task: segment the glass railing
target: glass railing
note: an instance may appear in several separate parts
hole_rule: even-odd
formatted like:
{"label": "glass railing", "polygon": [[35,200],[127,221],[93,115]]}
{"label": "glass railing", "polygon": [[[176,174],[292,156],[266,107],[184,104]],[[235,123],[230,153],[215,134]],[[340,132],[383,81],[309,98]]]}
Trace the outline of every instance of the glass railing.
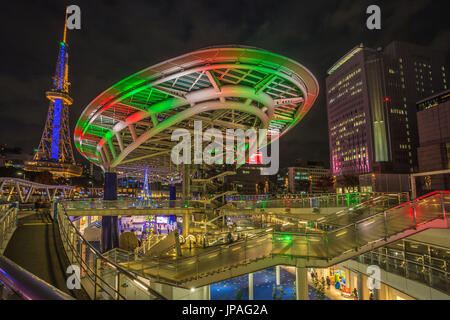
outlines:
{"label": "glass railing", "polygon": [[7,244],[15,230],[18,224],[18,203],[8,203],[0,205],[0,300],[72,300],[73,298],[32,274],[4,256],[2,254],[6,248]]}
{"label": "glass railing", "polygon": [[0,205],[0,254],[2,254],[4,249],[6,248],[7,242],[16,228],[18,220],[18,203],[7,203]]}
{"label": "glass railing", "polygon": [[205,202],[193,200],[192,201],[176,200],[112,200],[90,199],[91,200],[67,201],[62,201],[61,203],[65,210],[69,211],[72,210],[87,210],[118,209],[122,210],[131,209],[150,209],[183,208],[205,208]]}
{"label": "glass railing", "polygon": [[[420,282],[450,295],[450,260],[449,249],[410,240],[402,240],[392,246],[394,249],[390,247],[377,249],[354,258],[354,260],[367,265],[376,265],[388,272],[413,280]],[[415,252],[409,252],[411,246],[420,249]],[[444,256],[437,256],[432,252],[441,251]]]}
{"label": "glass railing", "polygon": [[0,300],[74,300],[74,298],[58,289],[32,274],[15,263],[2,255],[0,255]]}
{"label": "glass railing", "polygon": [[77,228],[73,224],[62,205],[58,203],[58,211],[57,218],[63,246],[67,256],[71,264],[79,266],[81,273],[81,284],[91,299],[98,300],[120,300],[129,299],[133,300],[142,299],[148,300],[165,299],[162,296],[133,274],[104,256],[87,241],[86,241]]}
{"label": "glass railing", "polygon": [[317,220],[319,228],[326,230],[330,228],[334,228],[347,225],[371,216],[378,213],[409,201],[409,195],[404,193],[400,193],[398,194],[384,194],[368,200],[349,208],[344,209],[328,215]]}
{"label": "glass railing", "polygon": [[259,209],[282,208],[290,209],[291,208],[328,208],[351,207],[381,197],[388,199],[393,203],[402,203],[409,200],[407,193],[390,194],[382,193],[357,193],[353,194],[334,194],[298,196],[296,197],[280,199],[274,199],[240,200],[228,201],[228,207],[235,209]]}
{"label": "glass railing", "polygon": [[[293,208],[322,208],[351,207],[378,197],[382,197],[390,201],[385,201],[386,206],[402,203],[409,200],[406,193],[393,194],[377,193],[359,193],[354,195],[346,194],[342,195],[338,194],[331,194],[315,196],[269,200],[235,200],[227,202],[221,209],[259,209],[282,208],[288,209]],[[204,200],[161,200],[157,199],[147,200],[112,200],[90,199],[89,200],[67,201],[61,201],[62,205],[68,210],[116,209],[128,209],[133,208],[137,209],[158,208],[205,208],[205,207],[214,209],[216,206],[210,205]]]}
{"label": "glass railing", "polygon": [[384,240],[405,230],[415,229],[420,225],[436,219],[447,219],[445,212],[450,204],[450,192],[435,192],[415,200],[390,209],[379,212],[356,222],[332,231],[318,232],[308,230],[304,233],[297,233],[277,232],[271,227],[258,234],[252,234],[245,238],[226,245],[206,249],[202,253],[192,256],[179,258],[173,257],[147,258],[142,260],[138,259],[130,265],[131,270],[138,272],[144,276],[151,277],[170,283],[179,284],[214,273],[250,263],[256,260],[276,256],[299,257],[331,260],[340,257],[344,254],[352,252],[356,255],[362,246]]}

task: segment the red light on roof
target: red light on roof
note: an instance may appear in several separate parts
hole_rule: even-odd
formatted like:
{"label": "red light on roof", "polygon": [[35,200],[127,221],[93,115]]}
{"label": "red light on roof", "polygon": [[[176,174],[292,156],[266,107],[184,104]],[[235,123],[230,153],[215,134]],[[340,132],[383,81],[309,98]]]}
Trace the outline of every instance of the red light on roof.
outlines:
{"label": "red light on roof", "polygon": [[262,164],[262,159],[261,152],[257,152],[251,156],[250,157],[246,162],[246,163],[251,164]]}

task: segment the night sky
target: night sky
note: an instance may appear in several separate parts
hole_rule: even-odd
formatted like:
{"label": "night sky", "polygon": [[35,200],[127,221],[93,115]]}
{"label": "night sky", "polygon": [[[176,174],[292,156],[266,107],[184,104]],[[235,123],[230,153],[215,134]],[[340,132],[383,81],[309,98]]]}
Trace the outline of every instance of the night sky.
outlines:
{"label": "night sky", "polygon": [[[450,19],[443,5],[449,1],[426,0],[390,1],[281,1],[230,1],[197,1],[152,0],[106,1],[67,1],[80,6],[82,15],[81,30],[68,31],[70,93],[74,99],[70,117],[71,133],[80,114],[90,101],[107,88],[126,77],[151,65],[182,54],[211,45],[236,44],[255,46],[292,58],[307,67],[318,79],[321,91],[318,100],[303,120],[280,140],[281,165],[287,165],[298,157],[306,157],[312,160],[320,160],[329,163],[326,108],[324,94],[326,70],[337,60],[357,44],[361,43],[374,48],[387,45],[391,40],[401,40],[435,47],[450,53]],[[65,2],[61,1],[3,1],[0,10],[1,65],[0,70],[0,143],[20,147],[27,153],[38,147],[44,126],[48,107],[45,91],[51,88],[59,43],[62,39],[65,9]],[[377,32],[366,29],[366,7],[371,4],[380,4],[382,16],[382,29]],[[77,160],[82,158],[74,148]]]}

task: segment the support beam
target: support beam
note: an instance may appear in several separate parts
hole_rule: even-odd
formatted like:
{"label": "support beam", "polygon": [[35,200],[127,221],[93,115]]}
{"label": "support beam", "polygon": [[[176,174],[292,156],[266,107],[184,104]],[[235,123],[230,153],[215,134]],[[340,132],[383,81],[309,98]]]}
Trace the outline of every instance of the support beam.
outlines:
{"label": "support beam", "polygon": [[220,86],[221,88],[220,82],[215,75],[213,70],[207,70],[205,73],[207,76],[211,84],[216,91],[216,92],[220,92],[221,90]]}
{"label": "support beam", "polygon": [[53,191],[53,193],[51,197],[52,201],[55,200],[58,189],[56,187]]}
{"label": "support beam", "polygon": [[7,197],[7,201],[9,202],[13,193],[15,186],[11,184],[10,186],[10,190],[8,195]]}
{"label": "support beam", "polygon": [[108,139],[108,144],[111,151],[111,153],[114,161],[117,157],[116,156],[115,148],[114,150],[114,145],[113,145],[111,140],[113,138]]}
{"label": "support beam", "polygon": [[137,137],[134,126],[133,124],[129,124],[128,127],[132,137],[133,141],[136,141]]}
{"label": "support beam", "polygon": [[153,113],[151,115],[151,119],[154,127],[155,126],[159,123],[159,122],[155,113]]}
{"label": "support beam", "polygon": [[104,144],[101,150],[103,151],[103,153],[106,157],[107,162],[110,163],[111,163],[111,158],[108,151],[107,150],[106,146]]}
{"label": "support beam", "polygon": [[115,132],[115,135],[119,145],[120,152],[122,152],[124,148],[123,143],[122,137],[121,136],[119,132]]}
{"label": "support beam", "polygon": [[20,202],[24,202],[24,200],[21,189],[18,182],[16,182],[16,185],[17,193],[19,196]]}
{"label": "support beam", "polygon": [[29,200],[29,199],[34,191],[34,187],[32,185],[29,190],[27,196],[26,194],[25,202],[28,202]]}

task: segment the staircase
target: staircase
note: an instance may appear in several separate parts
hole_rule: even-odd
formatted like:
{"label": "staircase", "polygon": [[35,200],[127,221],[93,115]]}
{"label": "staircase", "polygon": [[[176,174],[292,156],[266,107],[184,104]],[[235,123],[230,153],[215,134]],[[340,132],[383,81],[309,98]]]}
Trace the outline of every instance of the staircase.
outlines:
{"label": "staircase", "polygon": [[331,231],[319,232],[295,233],[275,232],[269,229],[259,234],[251,236],[231,244],[207,249],[196,255],[173,260],[167,259],[136,261],[129,264],[129,270],[148,278],[158,279],[158,281],[187,288],[201,286],[277,265],[286,265],[310,267],[324,267],[334,265],[390,243],[430,228],[449,228],[449,221],[446,214],[450,209],[450,192],[442,191],[431,193],[423,197],[377,213]]}

